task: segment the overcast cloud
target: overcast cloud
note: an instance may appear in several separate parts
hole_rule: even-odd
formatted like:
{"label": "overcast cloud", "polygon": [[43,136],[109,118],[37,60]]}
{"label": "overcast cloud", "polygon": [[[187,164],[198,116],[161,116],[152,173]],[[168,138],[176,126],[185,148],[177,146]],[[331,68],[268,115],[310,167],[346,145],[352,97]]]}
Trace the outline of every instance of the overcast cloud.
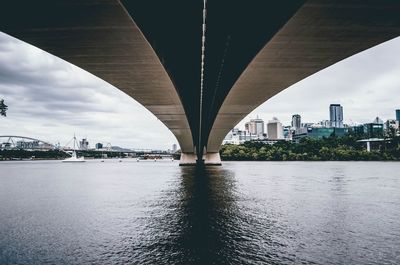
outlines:
{"label": "overcast cloud", "polygon": [[[80,138],[87,137],[92,147],[97,141],[126,147],[167,149],[177,142],[173,135],[159,120],[136,101],[114,87],[94,76],[58,58],[0,32],[0,98],[4,98],[9,109],[7,118],[0,118],[0,135],[19,135],[28,136],[55,143],[59,142],[63,145],[71,139],[74,133]],[[328,118],[328,108],[330,103],[341,103],[344,108],[344,118],[347,123],[360,123],[372,121],[377,115],[383,119],[394,118],[394,110],[400,107],[400,37],[338,63],[296,84],[277,95],[252,112],[245,120],[258,115],[266,121],[276,116],[285,124],[290,124],[291,115],[297,113],[301,115],[304,122],[316,122]],[[243,127],[244,120],[238,126]]]}

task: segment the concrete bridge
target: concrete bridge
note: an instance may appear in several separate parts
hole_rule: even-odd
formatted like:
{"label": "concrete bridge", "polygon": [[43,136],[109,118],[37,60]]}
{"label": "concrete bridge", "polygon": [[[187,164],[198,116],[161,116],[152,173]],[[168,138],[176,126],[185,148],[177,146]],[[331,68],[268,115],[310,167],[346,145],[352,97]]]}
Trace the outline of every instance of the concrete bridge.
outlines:
{"label": "concrete bridge", "polygon": [[279,0],[272,1],[258,0],[239,1],[225,0],[169,0],[40,0],[36,1],[3,1],[0,10],[0,30],[74,64],[108,82],[135,99],[160,119],[176,136],[182,151],[181,165],[203,161],[207,164],[220,164],[218,152],[222,141],[227,132],[249,113],[268,99],[293,84],[345,58],[398,36],[400,32],[400,0]]}

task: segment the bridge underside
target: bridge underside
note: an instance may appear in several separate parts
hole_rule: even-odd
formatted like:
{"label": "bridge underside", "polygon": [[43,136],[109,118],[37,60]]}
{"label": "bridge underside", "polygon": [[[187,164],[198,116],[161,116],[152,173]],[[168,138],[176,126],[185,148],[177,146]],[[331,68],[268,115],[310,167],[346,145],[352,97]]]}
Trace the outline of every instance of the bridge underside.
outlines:
{"label": "bridge underside", "polygon": [[[400,2],[393,0],[278,0],[274,1],[252,0],[245,3],[227,0],[207,1],[205,13],[203,13],[203,0],[149,0],[143,1],[121,0],[88,0],[82,1],[60,0],[26,2],[7,1],[0,11],[0,30],[43,49],[88,71],[110,83],[138,101],[160,119],[174,133],[182,149],[182,164],[191,164],[204,159],[205,163],[220,164],[218,152],[223,138],[245,116],[268,99],[293,84],[345,58],[398,36],[400,32]],[[204,85],[201,92],[201,68],[203,15],[206,14],[205,32]]]}

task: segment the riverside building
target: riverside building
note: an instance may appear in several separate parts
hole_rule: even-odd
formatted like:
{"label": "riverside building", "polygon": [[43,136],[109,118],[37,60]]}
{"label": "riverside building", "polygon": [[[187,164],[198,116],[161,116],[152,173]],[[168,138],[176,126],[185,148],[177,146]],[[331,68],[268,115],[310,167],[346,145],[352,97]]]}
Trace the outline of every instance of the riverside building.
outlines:
{"label": "riverside building", "polygon": [[283,127],[280,121],[275,117],[267,123],[267,138],[270,140],[275,140],[284,139],[283,131]]}
{"label": "riverside building", "polygon": [[331,127],[339,128],[343,128],[343,107],[339,104],[331,104],[329,109],[330,113],[330,119]]}
{"label": "riverside building", "polygon": [[301,127],[301,116],[299,114],[296,114],[292,115],[292,120],[291,124],[293,129],[296,130],[300,129]]}
{"label": "riverside building", "polygon": [[261,119],[257,117],[256,119],[252,119],[248,122],[245,125],[245,130],[249,132],[250,134],[255,136],[258,138],[264,138],[264,121]]}

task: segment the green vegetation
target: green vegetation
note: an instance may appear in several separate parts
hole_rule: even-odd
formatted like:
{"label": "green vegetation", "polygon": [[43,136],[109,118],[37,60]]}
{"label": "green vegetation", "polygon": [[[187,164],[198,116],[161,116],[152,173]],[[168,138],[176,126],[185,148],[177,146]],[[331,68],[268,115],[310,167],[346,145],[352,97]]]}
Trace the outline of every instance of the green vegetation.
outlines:
{"label": "green vegetation", "polygon": [[3,99],[0,99],[0,115],[2,116],[6,116],[6,113],[8,109],[8,108],[7,104],[6,106]]}
{"label": "green vegetation", "polygon": [[1,150],[0,153],[0,160],[21,159],[29,159],[33,158],[38,159],[63,159],[67,157],[69,157],[66,153],[58,150],[42,151],[37,151],[17,150]]}
{"label": "green vegetation", "polygon": [[[0,150],[0,160],[6,160],[33,159],[64,159],[70,156],[64,152],[59,150],[39,151],[18,150],[12,149],[14,150]],[[78,156],[82,156],[94,158],[102,158],[105,154],[108,158],[123,157],[127,156],[123,153],[117,152],[106,152],[100,153],[102,152],[86,151],[77,151]]]}
{"label": "green vegetation", "polygon": [[305,138],[301,139],[299,143],[284,141],[279,142],[273,145],[266,144],[261,142],[246,142],[240,145],[223,145],[220,152],[222,160],[249,161],[343,161],[400,160],[400,137],[395,135],[394,130],[385,137],[387,141],[373,144],[373,150],[367,152],[365,144],[356,141],[367,138],[363,135],[357,134],[350,134],[343,137],[332,136],[327,138],[319,139]]}

